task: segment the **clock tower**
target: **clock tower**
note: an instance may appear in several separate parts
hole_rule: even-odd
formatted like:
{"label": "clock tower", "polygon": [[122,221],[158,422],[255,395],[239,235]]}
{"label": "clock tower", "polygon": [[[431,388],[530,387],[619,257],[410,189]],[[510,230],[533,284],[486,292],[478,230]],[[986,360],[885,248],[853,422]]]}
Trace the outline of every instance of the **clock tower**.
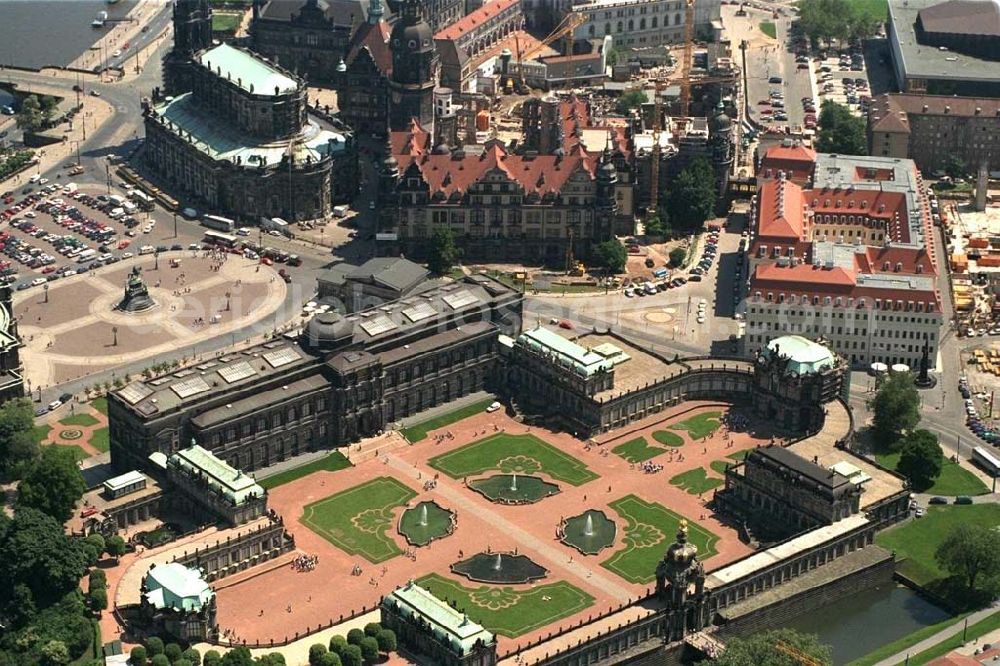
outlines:
{"label": "clock tower", "polygon": [[439,61],[435,50],[433,32],[423,17],[421,0],[403,0],[400,17],[394,25],[390,38],[390,47],[392,54],[392,70],[389,82],[389,128],[395,131],[406,130],[414,117],[424,129],[433,135],[433,93],[438,76]]}

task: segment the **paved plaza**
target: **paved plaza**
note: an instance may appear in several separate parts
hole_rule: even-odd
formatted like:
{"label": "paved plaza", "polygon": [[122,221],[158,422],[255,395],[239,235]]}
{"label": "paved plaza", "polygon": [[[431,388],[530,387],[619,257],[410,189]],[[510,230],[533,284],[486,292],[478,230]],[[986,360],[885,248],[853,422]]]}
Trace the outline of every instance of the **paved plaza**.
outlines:
{"label": "paved plaza", "polygon": [[[15,295],[14,307],[26,348],[23,358],[26,378],[31,386],[49,386],[147,358],[154,364],[158,355],[189,347],[195,357],[198,343],[261,321],[261,333],[288,318],[276,314],[286,298],[286,285],[273,269],[237,255],[225,254],[220,258],[202,251],[163,252],[158,260],[149,254],[49,284],[47,293],[38,287]],[[126,279],[133,266],[139,266],[156,307],[143,313],[124,313],[113,309],[123,296]]]}
{"label": "paved plaza", "polygon": [[[296,540],[298,553],[319,557],[314,569],[300,572],[287,561],[217,586],[220,627],[248,643],[283,640],[372,606],[394,587],[435,574],[432,588],[446,592],[475,619],[501,634],[501,654],[554,630],[609,611],[646,594],[653,586],[653,567],[671,541],[680,519],[688,519],[709,571],[751,553],[732,529],[707,510],[708,492],[700,497],[670,480],[687,470],[704,469],[707,476],[721,480],[719,460],[769,440],[769,435],[755,435],[711,427],[729,408],[715,403],[687,403],[588,445],[565,434],[519,424],[500,413],[482,413],[430,432],[427,438],[413,445],[352,448],[353,469],[317,472],[269,490],[269,505],[283,518]],[[475,475],[446,474],[440,461],[472,463],[469,445],[485,440],[500,445],[524,434],[540,441],[579,465],[570,480],[547,474],[548,459],[526,471],[560,486],[558,493],[531,504],[495,504],[465,485],[473,479],[503,473],[511,461],[493,454],[494,468],[484,463]],[[487,586],[453,574],[449,566],[478,552],[523,554],[549,572],[534,583]],[[601,510],[619,527],[614,546],[590,557],[558,540],[559,519],[578,515],[583,508]],[[456,514],[456,531],[423,547],[411,547],[397,529],[403,511],[429,500]],[[646,469],[610,451],[623,442],[665,430],[678,434],[684,441],[647,460]],[[342,516],[317,514],[327,497],[352,497]],[[394,492],[385,499],[378,493],[351,493],[352,488],[385,483],[412,492]],[[355,539],[392,545],[367,558]],[[686,428],[670,429],[685,422]]]}

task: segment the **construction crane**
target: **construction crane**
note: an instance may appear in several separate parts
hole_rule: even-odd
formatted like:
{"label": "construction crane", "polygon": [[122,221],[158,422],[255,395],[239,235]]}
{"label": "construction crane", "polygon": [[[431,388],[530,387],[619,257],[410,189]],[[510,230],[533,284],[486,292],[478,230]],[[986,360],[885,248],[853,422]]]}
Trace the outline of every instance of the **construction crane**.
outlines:
{"label": "construction crane", "polygon": [[774,646],[775,650],[793,658],[795,661],[803,666],[824,666],[822,662],[794,647],[782,641],[777,641]]}
{"label": "construction crane", "polygon": [[541,52],[547,47],[561,38],[569,36],[572,45],[572,36],[577,28],[587,22],[587,16],[581,13],[570,13],[565,16],[556,28],[543,39],[533,46],[522,52],[519,39],[515,32],[515,42],[519,82],[521,90],[526,90],[523,66],[522,62]]}
{"label": "construction crane", "polygon": [[686,0],[685,11],[684,39],[682,60],[680,70],[681,100],[680,112],[682,117],[688,117],[689,113],[691,90],[690,73],[693,55],[694,37],[694,16],[695,0]]}
{"label": "construction crane", "polygon": [[662,92],[666,87],[664,81],[658,77],[654,87],[654,105],[652,131],[651,181],[650,202],[648,211],[647,220],[658,215],[658,202],[659,180],[661,153],[660,138],[662,127]]}

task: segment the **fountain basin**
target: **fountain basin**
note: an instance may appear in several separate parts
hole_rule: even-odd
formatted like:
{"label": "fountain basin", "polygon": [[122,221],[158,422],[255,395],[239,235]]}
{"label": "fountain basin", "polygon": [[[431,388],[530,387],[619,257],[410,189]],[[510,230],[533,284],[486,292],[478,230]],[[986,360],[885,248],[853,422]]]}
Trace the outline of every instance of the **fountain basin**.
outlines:
{"label": "fountain basin", "polygon": [[616,533],[616,524],[605,515],[603,511],[591,509],[579,515],[566,519],[560,527],[560,540],[585,555],[595,555],[614,544]]}
{"label": "fountain basin", "polygon": [[434,540],[449,536],[455,530],[455,518],[453,512],[440,506],[434,501],[424,501],[403,512],[399,521],[398,530],[411,546],[424,546]]}
{"label": "fountain basin", "polygon": [[527,583],[534,580],[545,578],[548,572],[545,568],[539,565],[526,556],[512,553],[489,553],[481,552],[451,565],[452,572],[464,576],[472,581],[484,583],[511,584]]}
{"label": "fountain basin", "polygon": [[535,476],[530,476],[506,474],[500,474],[469,481],[467,485],[493,502],[503,504],[528,504],[533,503],[560,492],[559,486]]}

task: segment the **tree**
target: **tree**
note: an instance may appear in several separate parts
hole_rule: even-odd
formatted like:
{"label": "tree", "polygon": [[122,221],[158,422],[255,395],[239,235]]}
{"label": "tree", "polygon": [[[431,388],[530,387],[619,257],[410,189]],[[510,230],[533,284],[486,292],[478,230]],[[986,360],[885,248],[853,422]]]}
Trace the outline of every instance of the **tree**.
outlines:
{"label": "tree", "polygon": [[644,223],[645,234],[648,236],[654,236],[663,237],[669,235],[670,229],[666,216],[661,215],[653,215],[647,219]]}
{"label": "tree", "polygon": [[992,579],[1000,573],[1000,534],[992,527],[969,524],[959,524],[954,526],[935,551],[935,558],[941,568],[962,579],[965,586],[969,592],[975,592],[983,581]]}
{"label": "tree", "polygon": [[713,216],[717,194],[714,170],[704,157],[698,157],[680,172],[668,189],[666,200],[670,218],[675,228],[690,230],[700,229],[706,220]]}
{"label": "tree", "polygon": [[822,41],[828,43],[836,39],[862,39],[873,36],[878,28],[880,21],[866,12],[860,3],[852,3],[845,0],[802,0],[798,3],[799,15],[797,27],[810,38],[814,45]]}
{"label": "tree", "polygon": [[193,648],[188,648],[182,653],[182,658],[186,660],[193,666],[201,666],[201,656],[197,649]]}
{"label": "tree", "polygon": [[222,658],[219,652],[215,650],[208,650],[205,654],[202,661],[203,666],[219,666]]}
{"label": "tree", "polygon": [[0,562],[4,563],[0,568],[0,596],[4,596],[21,583],[30,589],[36,603],[41,609],[62,598],[66,593],[76,589],[79,581],[86,569],[86,565],[79,539],[70,538],[64,532],[62,525],[49,515],[32,508],[19,507],[0,539]]}
{"label": "tree", "polygon": [[326,646],[322,644],[314,644],[310,646],[308,654],[308,660],[309,666],[320,666],[322,658],[329,652]]}
{"label": "tree", "polygon": [[286,663],[284,657],[281,653],[273,652],[261,656],[256,659],[254,663],[263,666],[285,666]]}
{"label": "tree", "polygon": [[94,546],[99,553],[104,551],[106,547],[106,543],[104,537],[100,534],[95,532],[85,537],[84,541]]}
{"label": "tree", "polygon": [[616,104],[616,110],[619,114],[626,115],[633,109],[641,108],[641,105],[649,101],[644,91],[638,90],[633,90],[624,93],[619,98]]}
{"label": "tree", "polygon": [[875,396],[869,403],[869,408],[873,413],[873,432],[877,445],[891,451],[897,450],[901,434],[916,427],[920,419],[919,408],[919,396],[912,376],[908,373],[893,373],[882,384]]}
{"label": "tree", "polygon": [[16,124],[18,128],[23,130],[28,133],[33,133],[43,128],[46,119],[40,103],[38,97],[33,94],[24,99],[16,118]]}
{"label": "tree", "polygon": [[623,58],[625,54],[621,50],[616,47],[612,47],[607,54],[606,61],[608,66],[613,67],[619,63]]}
{"label": "tree", "polygon": [[851,155],[867,155],[868,151],[867,145],[865,121],[853,115],[847,107],[831,100],[827,100],[822,103],[819,119],[819,131],[817,137],[817,152]]}
{"label": "tree", "polygon": [[379,648],[377,640],[371,636],[365,636],[361,641],[359,645],[361,649],[363,659],[366,663],[371,664],[375,662],[379,657]]}
{"label": "tree", "polygon": [[108,607],[107,591],[103,588],[98,588],[88,591],[88,606],[94,611],[99,613]]}
{"label": "tree", "polygon": [[340,656],[343,666],[362,666],[363,663],[362,652],[361,648],[357,645],[349,644]]}
{"label": "tree", "polygon": [[0,473],[9,478],[19,478],[21,470],[38,456],[39,448],[32,435],[34,420],[33,411],[30,401],[24,398],[9,401],[0,406]]}
{"label": "tree", "polygon": [[623,245],[617,239],[610,239],[601,243],[594,248],[594,254],[597,261],[603,266],[607,268],[613,273],[620,273],[624,271],[627,261],[627,253]]}
{"label": "tree", "polygon": [[318,666],[342,666],[342,662],[340,657],[335,653],[331,652],[327,652],[323,654]]}
{"label": "tree", "polygon": [[395,632],[391,629],[383,628],[376,636],[380,651],[387,653],[396,651],[397,647],[397,640]]}
{"label": "tree", "polygon": [[908,434],[901,439],[900,457],[897,467],[897,471],[908,479],[912,488],[920,493],[929,488],[941,473],[944,459],[944,455],[936,435],[924,429],[919,429]]}
{"label": "tree", "polygon": [[435,229],[430,246],[428,256],[428,267],[431,272],[437,275],[446,275],[456,263],[461,255],[461,250],[456,246],[454,236],[450,229],[444,228]]}
{"label": "tree", "polygon": [[669,252],[669,262],[671,267],[678,267],[682,266],[687,256],[687,251],[681,247],[676,247]]}
{"label": "tree", "polygon": [[106,540],[105,550],[109,556],[113,557],[117,562],[120,557],[125,554],[127,547],[124,538],[119,535],[113,535]]}
{"label": "tree", "polygon": [[151,666],[171,666],[171,663],[168,657],[164,654],[158,654],[153,656],[151,660]]}
{"label": "tree", "polygon": [[377,622],[370,622],[365,625],[363,630],[366,636],[376,637],[382,629],[382,625]]}
{"label": "tree", "polygon": [[712,662],[713,666],[745,666],[757,664],[771,666],[799,666],[801,661],[793,656],[779,651],[774,647],[779,644],[793,648],[807,655],[820,664],[833,664],[830,647],[820,643],[815,635],[801,633],[791,629],[779,629],[761,632],[745,638],[735,638],[727,641],[726,650],[722,655]]}
{"label": "tree", "polygon": [[963,177],[967,174],[966,164],[959,155],[952,153],[945,157],[943,165],[943,169],[947,175],[953,179]]}
{"label": "tree", "polygon": [[347,636],[347,643],[350,645],[360,645],[360,641],[366,636],[362,630],[362,629],[355,628],[348,631]]}
{"label": "tree", "polygon": [[71,659],[68,648],[63,642],[56,640],[50,640],[41,649],[44,664],[51,666],[59,666],[70,663]]}
{"label": "tree", "polygon": [[61,522],[68,520],[76,503],[80,500],[87,487],[71,450],[61,446],[48,446],[42,452],[41,456],[29,469],[19,487],[18,502],[20,506],[35,508],[47,513]]}
{"label": "tree", "polygon": [[131,666],[145,666],[147,661],[147,655],[146,648],[140,645],[132,648],[129,659]]}
{"label": "tree", "polygon": [[151,657],[164,653],[164,644],[161,638],[153,636],[147,639],[145,644],[148,652]]}
{"label": "tree", "polygon": [[178,644],[174,643],[170,643],[165,646],[164,651],[164,655],[168,658],[171,663],[175,662],[181,658],[182,650]]}
{"label": "tree", "polygon": [[342,656],[344,651],[348,645],[348,643],[345,637],[340,635],[335,635],[330,640],[329,651]]}
{"label": "tree", "polygon": [[220,662],[221,666],[252,666],[255,662],[249,649],[245,647],[241,646],[230,650],[223,656]]}

